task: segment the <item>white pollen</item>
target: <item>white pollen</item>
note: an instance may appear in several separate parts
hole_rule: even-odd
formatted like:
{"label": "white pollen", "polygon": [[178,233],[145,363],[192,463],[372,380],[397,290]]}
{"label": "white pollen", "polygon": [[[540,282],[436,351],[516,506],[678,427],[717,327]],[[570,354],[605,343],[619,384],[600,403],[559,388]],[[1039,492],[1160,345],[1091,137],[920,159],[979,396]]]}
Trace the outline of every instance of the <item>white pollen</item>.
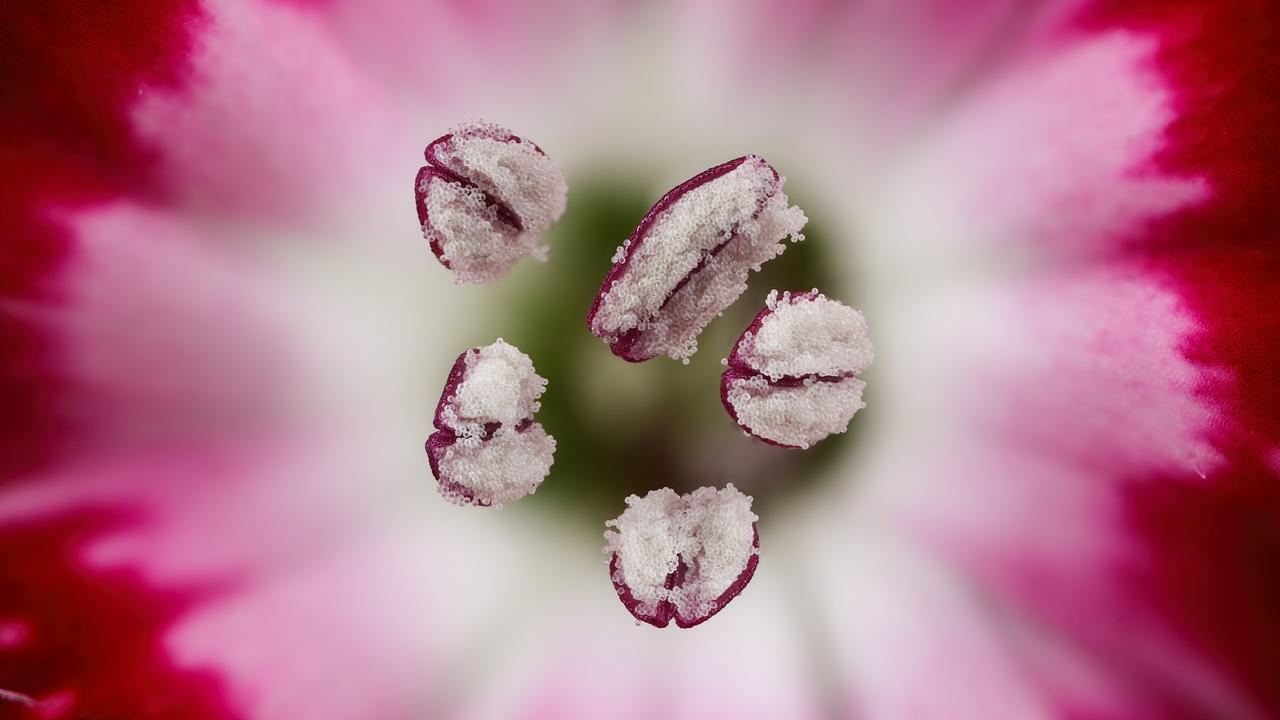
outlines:
{"label": "white pollen", "polygon": [[755,528],[757,517],[751,510],[752,499],[729,484],[723,489],[704,487],[682,496],[668,488],[652,491],[643,498],[634,495],[626,498],[627,508],[618,518],[607,522],[605,551],[617,559],[614,582],[626,588],[637,605],[629,609],[639,617],[650,619],[659,616],[667,603],[679,625],[688,626],[706,619],[724,606],[721,597],[736,585],[739,591],[753,570],[753,557],[757,554]]}
{"label": "white pollen", "polygon": [[765,160],[752,155],[728,173],[687,191],[659,215],[638,243],[625,245],[614,255],[614,263],[629,262],[622,276],[604,292],[592,323],[592,332],[612,343],[625,332],[639,329],[643,333],[634,354],[647,359],[662,354],[681,360],[690,357],[697,350],[697,337],[706,325],[745,291],[748,273],[785,251],[784,238],[797,234],[808,220],[798,207],[789,206],[783,183]]}
{"label": "white pollen", "polygon": [[556,442],[539,423],[533,423],[522,431],[504,427],[499,429],[487,440],[460,441],[448,450],[440,463],[442,477],[448,481],[440,487],[445,499],[461,504],[476,504],[497,507],[533,493],[547,476],[552,465]]}
{"label": "white pollen", "polygon": [[737,423],[752,435],[783,447],[807,448],[832,434],[845,432],[853,416],[866,405],[861,396],[866,384],[855,375],[865,371],[873,362],[873,349],[866,321],[860,312],[814,290],[800,294],[770,292],[760,313],[736,343],[728,361],[729,368],[722,376],[722,401]]}
{"label": "white pollen", "polygon": [[773,379],[785,376],[858,374],[870,367],[873,359],[873,350],[866,321],[861,312],[820,294],[815,290],[808,295],[794,296],[786,294],[779,301],[776,290],[770,293],[765,305],[771,310],[764,315],[760,327],[754,335],[744,334],[737,347],[741,358],[750,368]]}
{"label": "white pollen", "polygon": [[[504,275],[517,260],[529,255],[545,261],[547,250],[538,242],[542,234],[564,213],[568,189],[562,170],[531,143],[498,126],[473,121],[450,130],[451,139],[436,146],[435,161],[445,169],[468,181],[471,185],[434,175],[428,177],[422,190],[426,213],[423,234],[441,249],[442,259],[454,271],[457,282],[484,283]],[[490,202],[489,197],[502,204],[518,218],[524,229],[519,231],[499,213],[499,205]]]}
{"label": "white pollen", "polygon": [[461,377],[451,374],[455,386],[446,385],[436,424],[439,431],[429,439],[428,449],[441,493],[455,503],[497,507],[534,492],[549,473],[556,445],[555,440],[532,417],[540,407],[539,399],[546,389],[547,381],[536,373],[531,358],[500,338],[491,345],[465,351],[455,369],[460,368]]}
{"label": "white pollen", "polygon": [[788,447],[807,448],[831,435],[845,432],[853,416],[866,405],[861,396],[866,384],[855,376],[832,382],[808,380],[799,386],[778,386],[771,384],[761,375],[747,379],[735,379],[726,399],[738,418],[739,424],[756,436]]}
{"label": "white pollen", "polygon": [[547,381],[536,373],[531,359],[517,348],[500,339],[492,344],[469,351],[465,356],[466,371],[457,389],[452,408],[460,422],[454,429],[462,434],[466,429],[463,425],[481,425],[492,423],[513,426],[536,413],[539,399],[546,389]]}

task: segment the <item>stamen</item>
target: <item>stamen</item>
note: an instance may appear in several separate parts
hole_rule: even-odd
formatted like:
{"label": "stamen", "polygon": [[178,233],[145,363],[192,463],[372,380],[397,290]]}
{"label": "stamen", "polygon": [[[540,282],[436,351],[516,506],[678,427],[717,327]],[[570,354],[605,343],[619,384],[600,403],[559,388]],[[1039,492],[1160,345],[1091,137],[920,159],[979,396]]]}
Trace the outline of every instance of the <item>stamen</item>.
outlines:
{"label": "stamen", "polygon": [[799,231],[808,220],[800,209],[790,205],[782,187],[785,181],[767,162],[756,156],[746,156],[709,169],[671,190],[653,206],[629,238],[618,249],[586,320],[592,333],[608,342],[614,355],[638,363],[662,354],[687,361],[697,350],[697,337],[706,326],[745,291],[748,273],[785,251],[785,238],[804,239]]}
{"label": "stamen", "polygon": [[453,270],[459,283],[484,283],[500,277],[518,260],[528,254],[545,261],[548,249],[538,244],[541,235],[564,213],[568,188],[561,170],[538,146],[492,123],[470,122],[459,126],[429,144],[424,151],[427,165],[420,169],[414,187],[419,222],[434,254],[446,268]]}
{"label": "stamen", "polygon": [[500,338],[495,343],[463,352],[454,364],[441,395],[435,415],[436,432],[427,439],[426,448],[432,470],[443,496],[454,503],[496,507],[534,492],[550,471],[556,446],[554,438],[531,419],[540,407],[539,400],[548,382],[537,374],[529,357]]}
{"label": "stamen", "polygon": [[702,623],[721,610],[747,586],[758,564],[759,540],[755,514],[750,511],[752,499],[729,484],[721,491],[707,486],[681,496],[668,488],[652,491],[643,498],[633,495],[626,499],[627,508],[620,517],[607,522],[605,553],[610,553],[610,573],[622,603],[640,621],[663,628],[673,619],[684,629]]}
{"label": "stamen", "polygon": [[861,396],[866,384],[856,376],[872,365],[873,349],[863,314],[823,295],[816,289],[800,294],[770,292],[764,307],[734,346],[721,381],[722,402],[732,418],[750,434],[770,444],[791,448],[807,448],[833,434],[844,432],[855,413],[866,406]]}

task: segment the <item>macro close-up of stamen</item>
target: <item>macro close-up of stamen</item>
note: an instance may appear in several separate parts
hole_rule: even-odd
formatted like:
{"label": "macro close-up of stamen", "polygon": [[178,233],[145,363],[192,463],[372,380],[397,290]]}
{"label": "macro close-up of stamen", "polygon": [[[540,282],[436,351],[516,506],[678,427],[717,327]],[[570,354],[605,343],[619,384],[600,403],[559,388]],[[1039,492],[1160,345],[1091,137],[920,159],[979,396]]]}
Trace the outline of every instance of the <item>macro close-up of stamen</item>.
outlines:
{"label": "macro close-up of stamen", "polygon": [[1272,0],[833,0],[820,2],[431,0],[14,0],[0,13],[0,429],[0,720],[1280,720],[1280,64],[1280,7]]}

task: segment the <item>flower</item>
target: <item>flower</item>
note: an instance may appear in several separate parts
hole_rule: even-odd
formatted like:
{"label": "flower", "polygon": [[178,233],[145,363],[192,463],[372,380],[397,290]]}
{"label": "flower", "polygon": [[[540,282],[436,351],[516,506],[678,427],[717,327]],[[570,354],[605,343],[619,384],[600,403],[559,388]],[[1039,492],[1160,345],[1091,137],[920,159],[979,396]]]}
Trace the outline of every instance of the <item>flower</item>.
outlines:
{"label": "flower", "polygon": [[[1002,2],[571,4],[175,1],[160,3],[11,3],[1,10],[6,234],[0,259],[0,688],[40,703],[40,713],[84,718],[787,717],[975,717],[1269,718],[1279,715],[1280,384],[1275,377],[1280,100],[1276,10],[1262,2]],[[766,265],[724,317],[708,325],[692,363],[622,363],[581,326],[610,254],[664,189],[725,158],[759,152],[788,175],[787,193],[807,214],[806,240]],[[426,247],[405,195],[424,144],[467,117],[489,117],[535,140],[565,171],[570,192],[548,264],[520,263],[488,286],[459,286]],[[718,362],[772,287],[817,287],[864,312],[874,335],[877,363],[864,374],[867,404],[844,433],[803,452],[765,446],[726,422],[717,395]],[[763,555],[749,588],[709,622],[677,633],[636,626],[618,602],[600,555],[600,532],[628,496],[667,486],[680,493],[731,483],[755,498]],[[422,450],[442,380],[459,352],[501,336],[522,348],[550,383],[537,418],[557,440],[555,467],[537,492],[495,513],[442,502]]]}

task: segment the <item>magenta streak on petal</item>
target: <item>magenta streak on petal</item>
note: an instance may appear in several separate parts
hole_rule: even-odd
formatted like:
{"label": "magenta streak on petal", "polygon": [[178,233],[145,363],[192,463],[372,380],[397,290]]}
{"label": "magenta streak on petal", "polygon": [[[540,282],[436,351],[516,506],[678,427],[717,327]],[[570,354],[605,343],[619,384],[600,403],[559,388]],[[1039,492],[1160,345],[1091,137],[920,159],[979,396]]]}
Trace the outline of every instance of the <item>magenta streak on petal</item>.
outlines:
{"label": "magenta streak on petal", "polygon": [[605,277],[589,311],[587,318],[588,329],[593,328],[594,319],[605,296],[613,284],[624,276],[633,258],[653,225],[662,213],[687,193],[734,170],[751,156],[742,156],[702,172],[668,191],[646,214],[628,239],[626,257],[621,261],[612,265]]}
{"label": "magenta streak on petal", "polygon": [[[619,560],[616,552],[611,556],[609,572],[616,591],[621,601],[630,613],[639,620],[659,628],[666,627],[672,619],[676,619],[677,627],[690,628],[702,623],[718,613],[735,597],[742,592],[755,573],[759,560],[759,538],[758,525],[753,522],[753,548],[757,551],[750,555],[747,565],[735,580],[714,602],[714,609],[705,616],[688,619],[682,618],[671,601],[664,599],[657,604],[653,615],[645,615],[640,612],[640,601],[636,600],[628,587],[617,579],[621,574],[618,567]],[[664,584],[664,589],[671,590],[683,584],[689,567],[683,558],[678,558],[678,568],[668,575]]]}
{"label": "magenta streak on petal", "polygon": [[[736,424],[758,439],[773,446],[791,449],[804,449],[799,446],[781,443],[756,434],[753,429],[742,422],[728,396],[732,388],[732,381],[739,379],[751,380],[758,377],[774,388],[791,388],[803,386],[806,381],[832,383],[837,383],[856,377],[856,373],[848,372],[832,375],[811,374],[798,376],[786,375],[774,379],[758,372],[743,355],[741,351],[746,334],[757,335],[765,319],[774,312],[775,308],[764,307],[757,315],[735,344],[727,363],[729,368],[722,374],[720,392],[722,404]],[[816,300],[819,292],[811,290],[779,298],[777,304]]]}
{"label": "magenta streak on petal", "polygon": [[32,708],[36,706],[37,702],[34,698],[19,692],[4,689],[0,689],[0,703],[7,702],[15,704],[27,708]]}

